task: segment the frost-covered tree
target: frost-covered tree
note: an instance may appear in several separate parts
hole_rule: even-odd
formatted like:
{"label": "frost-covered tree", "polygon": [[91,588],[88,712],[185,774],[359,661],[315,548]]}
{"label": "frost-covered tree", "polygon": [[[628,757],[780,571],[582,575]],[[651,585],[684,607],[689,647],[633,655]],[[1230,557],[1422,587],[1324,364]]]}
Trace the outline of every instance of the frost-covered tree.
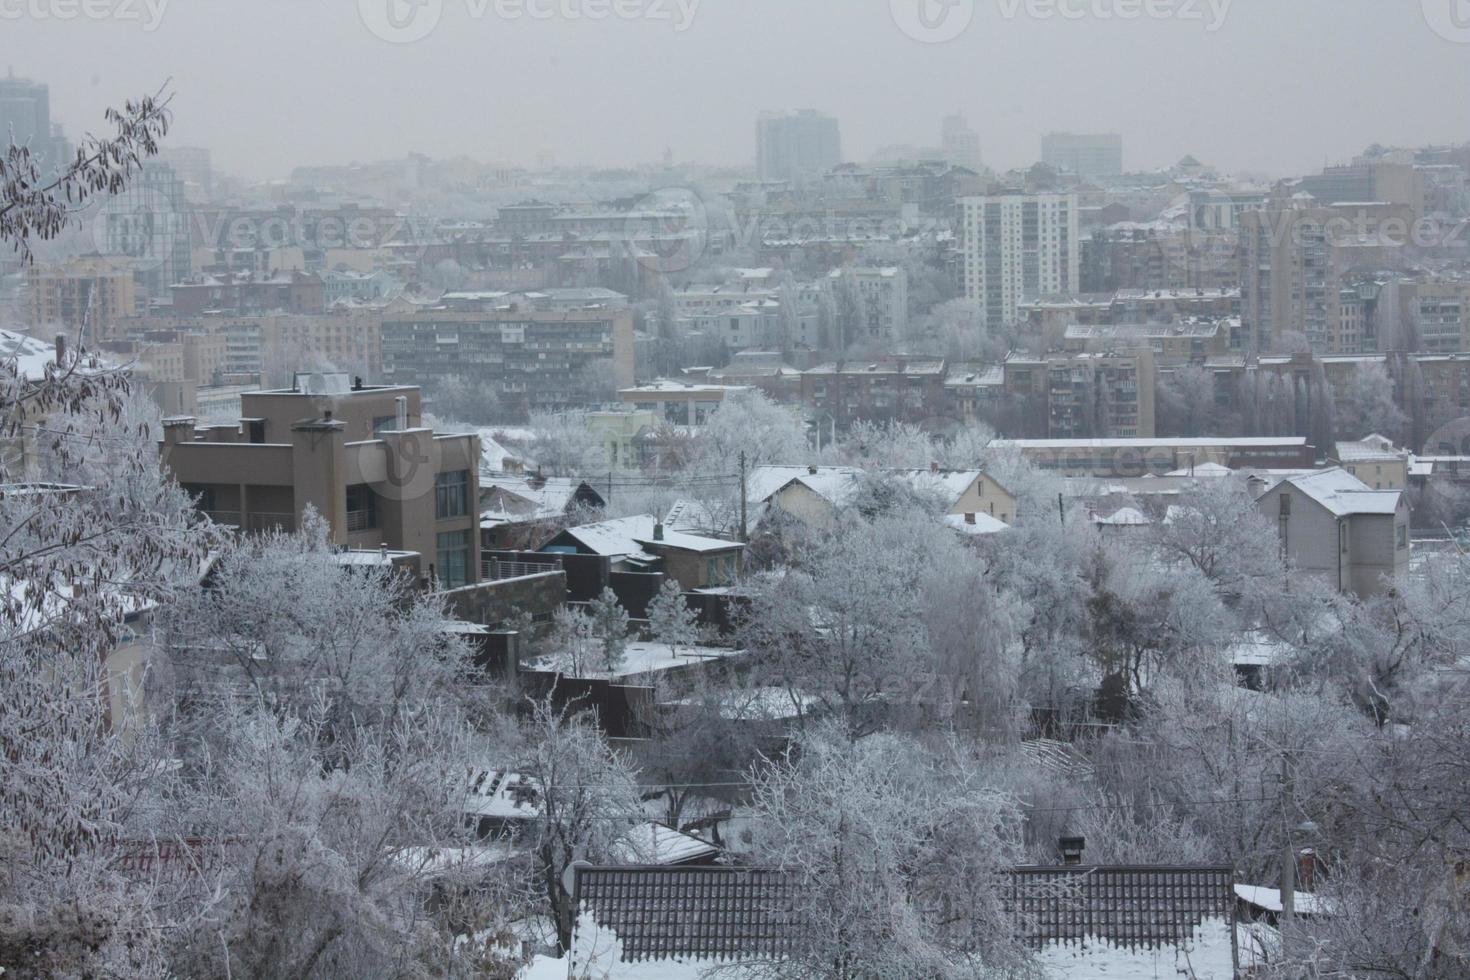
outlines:
{"label": "frost-covered tree", "polygon": [[902,717],[909,706],[920,705],[934,693],[936,665],[927,638],[925,590],[936,576],[956,573],[978,558],[961,545],[957,535],[923,514],[889,514],[869,522],[849,514],[803,558],[800,567],[773,572],[751,581],[752,599],[740,629],[742,643],[752,652],[754,675],[767,684],[802,693],[843,718],[854,738],[882,726],[886,717]]}
{"label": "frost-covered tree", "polygon": [[698,615],[689,606],[678,583],[671,579],[665,579],[658,593],[650,603],[647,610],[651,633],[658,642],[668,645],[672,656],[677,658],[679,646],[692,646],[698,640]]}
{"label": "frost-covered tree", "polygon": [[1336,434],[1339,439],[1356,440],[1371,434],[1383,435],[1397,442],[1403,439],[1409,418],[1400,407],[1396,395],[1396,384],[1382,362],[1366,361],[1355,366],[1343,391],[1339,392],[1338,403],[1340,410],[1336,422]]}
{"label": "frost-covered tree", "polygon": [[642,813],[637,785],[630,767],[613,751],[585,714],[574,715],[535,701],[527,718],[510,734],[517,770],[531,781],[537,792],[537,816],[527,834],[534,858],[536,880],[553,920],[561,946],[568,949],[576,913],[571,896],[563,887],[564,872],[574,861],[609,862],[627,858],[621,847],[627,829]]}
{"label": "frost-covered tree", "polygon": [[611,588],[604,587],[603,591],[588,605],[588,613],[600,652],[600,667],[610,673],[615,672],[623,662],[628,642],[629,617]]}
{"label": "frost-covered tree", "polygon": [[605,476],[610,468],[604,443],[589,427],[585,416],[578,413],[559,413],[555,414],[536,414],[531,417],[529,425],[533,438],[528,448],[529,453],[544,469],[547,475],[581,477]]}
{"label": "frost-covered tree", "polygon": [[564,605],[556,610],[553,617],[553,623],[547,642],[553,667],[576,677],[585,676],[595,662],[599,644],[595,635],[595,628],[590,616],[579,608]]}
{"label": "frost-covered tree", "polygon": [[[69,489],[13,485],[26,474],[6,471],[9,445],[0,455],[0,532],[0,724],[0,967],[18,977],[161,975],[166,927],[190,928],[201,908],[164,909],[156,892],[122,872],[118,844],[147,824],[139,801],[167,754],[131,698],[134,676],[115,671],[109,659],[127,644],[141,643],[152,611],[193,585],[215,538],[199,521],[185,496],[159,475],[157,457],[126,438],[115,446],[108,428],[124,415],[130,378],[70,344],[53,356],[19,358],[8,348],[0,357],[0,444],[23,437],[56,467],[80,467],[84,456],[107,456],[108,482]],[[54,239],[71,223],[78,203],[118,192],[156,149],[169,124],[168,99],[145,98],[107,115],[117,133],[107,138],[89,137],[55,178],[43,178],[28,148],[7,145],[0,159],[0,240],[29,262],[34,241]]]}
{"label": "frost-covered tree", "polygon": [[1001,904],[1000,873],[1019,856],[1020,812],[1013,799],[988,787],[980,769],[951,744],[931,754],[901,737],[882,733],[852,742],[840,726],[821,726],[801,740],[799,750],[754,775],[755,844],[762,860],[796,875],[800,890],[795,912],[805,935],[789,960],[758,964],[757,975],[776,977],[887,977],[984,978],[1024,969],[1028,957],[1014,938],[1013,925]]}
{"label": "frost-covered tree", "polygon": [[176,958],[188,974],[432,976],[452,938],[452,924],[428,914],[431,893],[466,886],[471,869],[457,866],[451,856],[474,843],[465,816],[466,773],[487,759],[488,745],[475,725],[494,695],[474,680],[466,646],[450,629],[444,610],[391,568],[344,565],[335,559],[321,521],[309,512],[302,533],[249,539],[223,552],[208,587],[171,605],[159,621],[172,669],[165,679],[174,704],[167,726],[181,764],[181,786],[167,798],[165,829],[221,849],[223,872],[212,932],[179,937]]}
{"label": "frost-covered tree", "polygon": [[877,423],[860,421],[853,424],[847,435],[839,444],[844,461],[853,465],[911,469],[928,468],[937,458],[938,452],[932,438],[916,426],[899,422]]}
{"label": "frost-covered tree", "polygon": [[742,392],[728,396],[699,433],[699,443],[692,469],[701,475],[732,474],[737,471],[740,454],[744,452],[748,468],[769,464],[791,464],[805,461],[808,451],[807,437],[799,416],[790,409],[776,404],[758,392]]}

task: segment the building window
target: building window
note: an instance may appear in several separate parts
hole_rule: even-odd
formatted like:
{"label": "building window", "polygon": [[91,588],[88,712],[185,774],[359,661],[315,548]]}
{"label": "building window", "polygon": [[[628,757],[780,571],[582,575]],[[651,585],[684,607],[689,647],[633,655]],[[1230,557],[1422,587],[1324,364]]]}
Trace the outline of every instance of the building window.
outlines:
{"label": "building window", "polygon": [[469,573],[470,543],[469,530],[438,533],[436,541],[437,551],[436,571],[441,588],[448,589],[458,588],[470,584]]}
{"label": "building window", "polygon": [[1279,503],[1280,508],[1279,512],[1281,517],[1289,517],[1291,514],[1291,496],[1287,493],[1280,494]]}
{"label": "building window", "polygon": [[351,485],[346,488],[346,509],[347,531],[352,532],[369,530],[377,527],[376,495],[368,485]]}
{"label": "building window", "polygon": [[438,473],[436,477],[436,518],[440,520],[466,516],[468,511],[469,475],[467,470]]}

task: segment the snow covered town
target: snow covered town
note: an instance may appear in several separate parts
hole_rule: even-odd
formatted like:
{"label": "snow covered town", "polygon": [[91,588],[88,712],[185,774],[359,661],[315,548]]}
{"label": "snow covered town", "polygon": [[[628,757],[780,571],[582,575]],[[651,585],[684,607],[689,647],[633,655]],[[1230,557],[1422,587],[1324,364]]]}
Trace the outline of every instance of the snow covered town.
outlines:
{"label": "snow covered town", "polygon": [[97,980],[1470,980],[1470,134],[1451,94],[1470,90],[1470,22],[1454,1],[916,0],[847,4],[761,0],[361,0],[355,4],[0,0],[0,588],[0,979]]}

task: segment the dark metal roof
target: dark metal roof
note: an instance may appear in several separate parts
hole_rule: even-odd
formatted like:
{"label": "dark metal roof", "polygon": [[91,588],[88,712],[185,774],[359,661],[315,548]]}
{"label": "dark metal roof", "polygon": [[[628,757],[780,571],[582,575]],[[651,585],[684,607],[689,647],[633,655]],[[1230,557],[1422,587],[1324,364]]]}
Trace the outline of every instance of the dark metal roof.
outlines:
{"label": "dark metal roof", "polygon": [[[733,960],[748,957],[779,960],[796,952],[807,925],[797,911],[803,884],[798,874],[774,869],[727,867],[643,867],[579,868],[576,879],[576,904],[601,927],[617,937],[624,962],[670,959]],[[1033,948],[1101,939],[1125,948],[1162,948],[1188,942],[1206,919],[1234,917],[1233,870],[1229,866],[1021,867],[999,874],[996,884],[1022,941]]]}
{"label": "dark metal roof", "polygon": [[622,867],[578,869],[576,880],[577,906],[618,937],[624,961],[678,958],[725,960],[746,957],[779,958],[790,954],[801,930],[796,909],[800,884],[796,875],[773,869],[718,867]]}
{"label": "dark metal roof", "polygon": [[1172,946],[1189,940],[1205,919],[1214,918],[1232,919],[1234,906],[1233,869],[1228,866],[1136,867],[1111,866],[1107,867],[1030,867],[1013,869],[1006,884],[1005,905],[1018,924],[1022,940],[1033,947],[1057,943],[1076,943],[1093,936],[1127,948]]}

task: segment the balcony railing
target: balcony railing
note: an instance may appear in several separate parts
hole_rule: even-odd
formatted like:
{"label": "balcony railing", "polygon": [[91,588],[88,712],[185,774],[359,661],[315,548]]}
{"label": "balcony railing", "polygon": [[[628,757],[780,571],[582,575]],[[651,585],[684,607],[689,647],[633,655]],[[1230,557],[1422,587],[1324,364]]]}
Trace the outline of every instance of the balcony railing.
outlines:
{"label": "balcony railing", "polygon": [[346,517],[347,532],[356,532],[370,530],[376,526],[375,514],[371,511],[348,511]]}
{"label": "balcony railing", "polygon": [[481,581],[497,581],[515,578],[553,573],[563,570],[559,560],[536,561],[505,561],[490,557],[483,557],[481,563]]}

